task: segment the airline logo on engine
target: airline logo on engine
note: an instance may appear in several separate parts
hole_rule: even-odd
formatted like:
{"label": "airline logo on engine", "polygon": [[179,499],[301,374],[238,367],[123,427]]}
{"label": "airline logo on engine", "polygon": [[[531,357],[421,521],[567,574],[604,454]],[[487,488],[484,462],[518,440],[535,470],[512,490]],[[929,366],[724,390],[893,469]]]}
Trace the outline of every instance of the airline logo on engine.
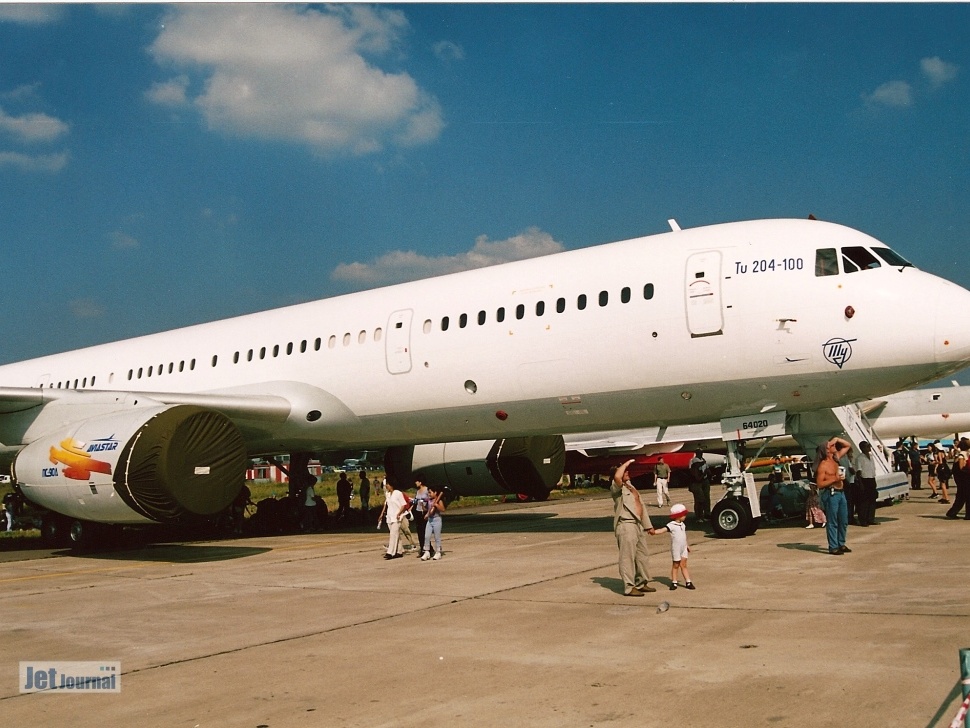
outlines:
{"label": "airline logo on engine", "polygon": [[[69,438],[62,441],[59,447],[53,445],[50,449],[50,461],[56,466],[60,464],[65,466],[61,474],[66,478],[74,480],[90,480],[92,473],[111,475],[112,471],[111,463],[93,458],[90,453],[112,451],[117,449],[119,443],[112,437],[95,440],[89,443],[81,442]],[[42,477],[58,477],[58,467],[42,469]]]}
{"label": "airline logo on engine", "polygon": [[112,437],[93,441],[87,447],[85,451],[89,453],[94,452],[99,452],[112,451],[117,449],[119,445],[118,441]]}

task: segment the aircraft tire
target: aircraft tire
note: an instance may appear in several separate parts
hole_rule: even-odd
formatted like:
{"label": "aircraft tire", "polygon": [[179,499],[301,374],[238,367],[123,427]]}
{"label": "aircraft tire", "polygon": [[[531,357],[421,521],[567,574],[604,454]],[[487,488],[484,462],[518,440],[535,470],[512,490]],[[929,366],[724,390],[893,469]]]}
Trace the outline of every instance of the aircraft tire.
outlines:
{"label": "aircraft tire", "polygon": [[53,513],[47,513],[42,517],[41,528],[41,539],[46,546],[54,548],[58,547],[62,547],[69,544],[69,522],[65,519],[58,515]]}
{"label": "aircraft tire", "polygon": [[754,527],[753,519],[747,506],[740,499],[732,498],[724,498],[713,507],[711,520],[714,532],[722,538],[742,538],[753,533]]}
{"label": "aircraft tire", "polygon": [[69,522],[68,531],[69,542],[72,548],[79,551],[90,550],[96,546],[101,542],[103,531],[99,524],[78,519]]}

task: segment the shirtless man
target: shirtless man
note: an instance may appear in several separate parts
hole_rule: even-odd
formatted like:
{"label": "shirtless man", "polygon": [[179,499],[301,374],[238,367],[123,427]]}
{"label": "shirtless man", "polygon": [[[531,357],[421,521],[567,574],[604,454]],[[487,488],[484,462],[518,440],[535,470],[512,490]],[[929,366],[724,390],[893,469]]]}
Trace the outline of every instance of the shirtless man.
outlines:
{"label": "shirtless man", "polygon": [[833,555],[841,555],[852,551],[845,545],[848,521],[847,503],[844,492],[844,482],[838,461],[852,449],[851,444],[843,439],[834,436],[827,443],[819,446],[817,454],[820,460],[816,468],[816,482],[820,495],[821,504],[827,518],[826,529],[829,553]]}

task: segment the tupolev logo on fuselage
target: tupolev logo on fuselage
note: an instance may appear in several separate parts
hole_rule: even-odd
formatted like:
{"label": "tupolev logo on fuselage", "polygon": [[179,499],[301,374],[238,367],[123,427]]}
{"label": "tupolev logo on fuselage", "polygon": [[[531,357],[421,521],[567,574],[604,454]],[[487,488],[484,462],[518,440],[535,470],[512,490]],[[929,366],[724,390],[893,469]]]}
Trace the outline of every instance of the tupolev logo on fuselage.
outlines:
{"label": "tupolev logo on fuselage", "polygon": [[823,353],[826,359],[841,369],[847,361],[851,358],[852,352],[851,343],[858,339],[831,338],[823,344]]}

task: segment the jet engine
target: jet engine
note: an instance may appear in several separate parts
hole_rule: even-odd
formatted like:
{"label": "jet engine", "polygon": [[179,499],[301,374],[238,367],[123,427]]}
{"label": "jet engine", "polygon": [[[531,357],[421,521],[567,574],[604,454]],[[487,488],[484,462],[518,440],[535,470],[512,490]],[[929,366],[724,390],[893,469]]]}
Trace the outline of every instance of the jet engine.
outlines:
{"label": "jet engine", "polygon": [[37,439],[21,449],[13,463],[13,474],[24,495],[36,504],[72,518],[103,523],[127,524],[153,522],[174,522],[187,515],[211,515],[229,506],[244,484],[247,455],[244,441],[233,422],[220,413],[189,405],[160,405],[107,414],[85,419]]}
{"label": "jet engine", "polygon": [[448,487],[457,495],[487,495],[522,494],[544,501],[562,476],[565,460],[565,449],[562,436],[536,436],[531,437],[393,447],[387,450],[385,456],[385,472],[400,486],[409,487],[417,475],[421,475],[427,484]]}

